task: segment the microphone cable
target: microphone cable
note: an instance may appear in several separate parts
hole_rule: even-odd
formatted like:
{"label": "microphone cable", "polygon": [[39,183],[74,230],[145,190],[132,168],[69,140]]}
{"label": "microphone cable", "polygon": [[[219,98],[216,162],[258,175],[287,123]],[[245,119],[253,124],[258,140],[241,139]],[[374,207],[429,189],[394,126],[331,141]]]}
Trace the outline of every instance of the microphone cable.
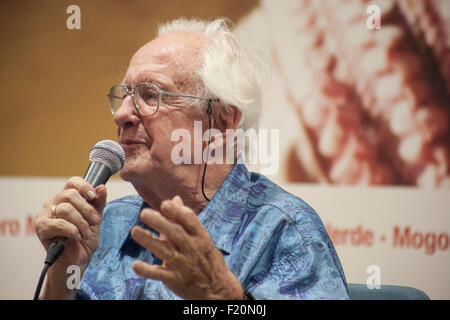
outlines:
{"label": "microphone cable", "polygon": [[33,300],[39,300],[39,296],[43,283],[44,280],[47,272],[50,266],[50,265],[46,263],[45,262],[44,267],[41,273],[39,280],[34,296]]}
{"label": "microphone cable", "polygon": [[47,251],[47,255],[45,260],[43,269],[40,276],[33,300],[39,300],[39,296],[43,283],[45,277],[48,270],[51,266],[59,257],[63,252],[69,240],[70,239],[62,239],[62,238],[52,242]]}

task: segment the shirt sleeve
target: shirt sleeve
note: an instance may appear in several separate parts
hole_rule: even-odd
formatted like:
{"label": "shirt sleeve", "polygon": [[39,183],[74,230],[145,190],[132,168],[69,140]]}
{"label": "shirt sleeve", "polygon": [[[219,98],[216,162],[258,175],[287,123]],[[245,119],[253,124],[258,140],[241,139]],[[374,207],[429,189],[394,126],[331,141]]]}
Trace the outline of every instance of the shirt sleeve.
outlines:
{"label": "shirt sleeve", "polygon": [[348,299],[348,292],[344,274],[335,250],[324,228],[312,222],[292,223],[287,222],[273,240],[274,244],[267,246],[255,267],[255,272],[246,286],[248,291],[257,299]]}

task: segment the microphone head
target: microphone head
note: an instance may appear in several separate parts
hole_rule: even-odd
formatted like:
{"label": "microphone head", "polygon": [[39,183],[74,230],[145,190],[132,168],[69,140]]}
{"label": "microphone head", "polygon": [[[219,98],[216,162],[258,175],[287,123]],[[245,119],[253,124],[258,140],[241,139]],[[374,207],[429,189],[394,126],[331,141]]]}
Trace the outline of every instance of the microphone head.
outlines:
{"label": "microphone head", "polygon": [[125,159],[125,153],[122,147],[116,142],[112,140],[103,140],[95,144],[90,150],[89,162],[100,162],[106,165],[110,170],[112,176],[116,173],[123,167]]}

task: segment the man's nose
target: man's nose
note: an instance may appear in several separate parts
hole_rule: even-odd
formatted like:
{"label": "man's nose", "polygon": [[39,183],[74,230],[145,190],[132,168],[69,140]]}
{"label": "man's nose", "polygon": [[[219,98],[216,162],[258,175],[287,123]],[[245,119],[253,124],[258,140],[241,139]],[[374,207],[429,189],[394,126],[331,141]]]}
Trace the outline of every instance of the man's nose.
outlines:
{"label": "man's nose", "polygon": [[114,113],[114,120],[117,126],[121,127],[128,126],[133,126],[138,124],[140,120],[139,114],[138,114],[134,105],[134,101],[132,96],[128,95],[124,100],[123,98],[122,104],[118,110]]}

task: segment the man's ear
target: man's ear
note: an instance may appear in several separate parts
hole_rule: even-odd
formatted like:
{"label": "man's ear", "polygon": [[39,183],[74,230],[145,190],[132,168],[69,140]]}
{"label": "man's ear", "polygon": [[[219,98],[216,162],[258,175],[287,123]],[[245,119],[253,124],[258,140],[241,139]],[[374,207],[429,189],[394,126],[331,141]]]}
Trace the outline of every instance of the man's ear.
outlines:
{"label": "man's ear", "polygon": [[224,133],[226,129],[235,129],[238,127],[242,114],[239,108],[235,106],[231,105],[226,105],[219,101],[219,106],[215,108],[217,108],[217,112],[214,117],[215,121],[215,127]]}

